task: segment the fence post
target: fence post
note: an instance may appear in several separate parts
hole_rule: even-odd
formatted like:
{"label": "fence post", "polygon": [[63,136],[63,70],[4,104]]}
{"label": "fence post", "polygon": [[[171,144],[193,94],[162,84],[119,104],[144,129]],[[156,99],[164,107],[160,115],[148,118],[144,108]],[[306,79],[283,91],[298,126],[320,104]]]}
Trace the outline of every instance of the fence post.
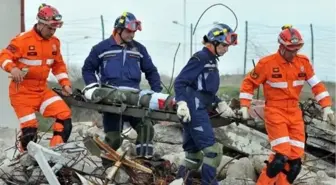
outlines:
{"label": "fence post", "polygon": [[313,67],[314,65],[314,37],[313,30],[313,26],[314,25],[310,24],[311,36],[311,60]]}
{"label": "fence post", "polygon": [[245,77],[246,73],[246,69],[247,55],[247,51],[248,35],[248,21],[245,21],[245,44],[244,59],[244,63],[243,74]]}

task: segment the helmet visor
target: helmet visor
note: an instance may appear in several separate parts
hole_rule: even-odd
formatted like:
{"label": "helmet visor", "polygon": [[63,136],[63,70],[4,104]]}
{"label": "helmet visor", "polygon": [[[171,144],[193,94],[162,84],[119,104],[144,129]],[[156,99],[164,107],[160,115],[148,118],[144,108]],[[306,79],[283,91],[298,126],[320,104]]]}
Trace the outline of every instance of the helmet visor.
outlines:
{"label": "helmet visor", "polygon": [[225,36],[225,43],[229,45],[237,45],[237,43],[238,35],[235,33],[227,33]]}
{"label": "helmet visor", "polygon": [[61,28],[63,25],[63,21],[56,21],[52,20],[48,21],[40,19],[38,19],[38,22],[42,23],[53,28]]}
{"label": "helmet visor", "polygon": [[227,29],[222,29],[224,30],[218,31],[213,32],[213,36],[216,37],[223,37],[219,40],[222,40],[223,43],[227,45],[235,45],[237,44],[237,40],[238,36],[237,34],[232,32],[228,32]]}
{"label": "helmet visor", "polygon": [[133,20],[135,21],[129,21],[125,23],[125,28],[131,31],[135,31],[134,32],[138,30],[141,31],[142,29],[141,22],[137,20]]}

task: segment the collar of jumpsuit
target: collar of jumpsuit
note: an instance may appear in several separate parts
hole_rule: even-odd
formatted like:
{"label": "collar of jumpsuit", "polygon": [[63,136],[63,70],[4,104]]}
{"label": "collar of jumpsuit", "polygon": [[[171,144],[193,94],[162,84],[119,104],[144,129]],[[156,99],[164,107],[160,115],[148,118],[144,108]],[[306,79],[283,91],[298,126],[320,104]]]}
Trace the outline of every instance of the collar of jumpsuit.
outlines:
{"label": "collar of jumpsuit", "polygon": [[276,54],[277,60],[276,61],[283,64],[290,63],[291,64],[295,62],[297,58],[297,54],[296,57],[295,55],[292,61],[290,62],[286,61],[284,57],[282,56],[281,55],[279,50]]}
{"label": "collar of jumpsuit", "polygon": [[[124,47],[124,46],[117,42],[113,35],[111,35],[109,41],[109,42],[111,46],[119,46]],[[133,42],[132,40],[131,44]],[[125,45],[128,46],[128,44]]]}
{"label": "collar of jumpsuit", "polygon": [[33,27],[33,29],[32,29],[34,33],[35,38],[39,41],[45,40],[49,40],[53,37],[55,36],[52,36],[48,39],[43,38],[41,34],[40,35],[40,31],[37,29],[37,25],[36,23]]}
{"label": "collar of jumpsuit", "polygon": [[40,40],[44,40],[44,38],[42,37],[37,29],[37,24],[35,24],[33,28],[34,32],[34,36],[35,36],[37,40],[42,41]]}
{"label": "collar of jumpsuit", "polygon": [[202,50],[203,52],[207,53],[208,57],[212,60],[218,61],[219,59],[214,53],[209,50],[209,48],[205,47],[203,47]]}

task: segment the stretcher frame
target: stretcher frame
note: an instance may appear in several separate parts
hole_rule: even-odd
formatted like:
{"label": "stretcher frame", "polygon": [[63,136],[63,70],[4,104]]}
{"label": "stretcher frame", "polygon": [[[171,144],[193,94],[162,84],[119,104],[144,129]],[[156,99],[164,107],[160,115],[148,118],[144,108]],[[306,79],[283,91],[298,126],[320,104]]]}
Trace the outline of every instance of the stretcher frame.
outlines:
{"label": "stretcher frame", "polygon": [[[148,108],[129,105],[123,104],[100,104],[89,102],[85,100],[84,96],[79,89],[75,89],[74,93],[70,96],[64,96],[61,89],[54,88],[53,90],[67,103],[69,107],[73,107],[72,106],[86,109],[95,110],[101,113],[106,112],[117,114],[139,118],[148,118],[154,121],[180,122],[180,120],[174,111],[152,110]],[[210,117],[213,128],[229,125],[234,122],[239,123],[243,123],[244,121],[238,118],[229,117],[225,118],[218,114]]]}

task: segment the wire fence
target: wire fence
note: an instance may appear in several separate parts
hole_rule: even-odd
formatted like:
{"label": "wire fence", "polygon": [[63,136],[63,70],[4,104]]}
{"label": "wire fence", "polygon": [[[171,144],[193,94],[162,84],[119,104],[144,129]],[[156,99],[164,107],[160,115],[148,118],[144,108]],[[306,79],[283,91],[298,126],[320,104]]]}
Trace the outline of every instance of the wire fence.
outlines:
{"label": "wire fence", "polygon": [[[171,75],[174,55],[178,44],[181,43],[181,47],[176,56],[175,77],[189,59],[190,55],[203,47],[201,41],[204,34],[206,34],[213,24],[199,25],[194,35],[183,38],[183,34],[182,30],[186,29],[190,31],[190,27],[186,25],[175,25],[170,22],[167,27],[156,27],[155,32],[161,33],[162,37],[144,35],[144,33],[137,35],[135,39],[145,45],[160,73]],[[225,56],[220,59],[219,69],[222,74],[245,74],[253,68],[252,59],[257,59],[277,51],[278,46],[277,39],[280,29],[282,25],[271,25],[260,23],[246,21],[245,25],[241,23],[238,30],[239,38],[239,45],[231,49]],[[85,59],[93,46],[102,40],[108,38],[111,34],[113,29],[114,19],[108,17],[107,19],[102,16],[98,16],[65,21],[64,27],[57,32],[62,43],[62,52],[65,60],[69,66],[75,65],[75,68],[81,67]],[[322,26],[311,24],[304,25],[292,25],[299,29],[304,38],[305,44],[300,53],[307,55],[314,67],[316,73],[321,80],[336,82],[335,67],[335,35],[336,31],[334,26]],[[33,24],[33,20],[27,21],[27,25]],[[148,22],[147,26],[158,24]],[[154,30],[145,30],[142,32],[149,32]]]}

